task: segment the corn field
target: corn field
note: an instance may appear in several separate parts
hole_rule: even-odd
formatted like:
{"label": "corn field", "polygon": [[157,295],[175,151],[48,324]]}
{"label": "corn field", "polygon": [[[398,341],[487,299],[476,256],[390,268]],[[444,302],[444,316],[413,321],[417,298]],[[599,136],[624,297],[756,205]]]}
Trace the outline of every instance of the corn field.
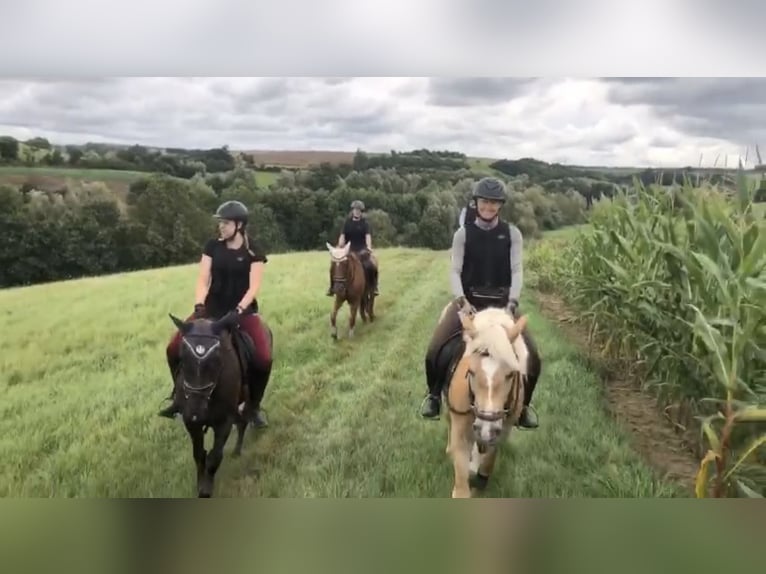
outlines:
{"label": "corn field", "polygon": [[766,235],[762,209],[754,209],[755,190],[740,176],[735,194],[725,193],[713,187],[644,188],[637,181],[633,189],[595,207],[589,230],[559,245],[539,245],[529,256],[537,288],[558,291],[589,325],[593,339],[603,342],[604,353],[632,366],[644,387],[654,392],[663,405],[669,405],[682,425],[699,430],[700,460],[696,492],[697,497],[761,497],[766,495]]}

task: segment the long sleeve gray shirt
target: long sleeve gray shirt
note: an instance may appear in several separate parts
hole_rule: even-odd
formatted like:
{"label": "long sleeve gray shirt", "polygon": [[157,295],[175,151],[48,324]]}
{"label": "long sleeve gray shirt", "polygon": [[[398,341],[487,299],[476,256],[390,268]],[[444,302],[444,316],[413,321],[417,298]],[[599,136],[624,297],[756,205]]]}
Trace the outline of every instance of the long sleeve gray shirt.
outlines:
{"label": "long sleeve gray shirt", "polygon": [[[523,282],[523,266],[522,262],[523,246],[523,238],[519,229],[514,224],[509,224],[511,244],[510,255],[511,281],[509,298],[519,300]],[[451,252],[450,285],[454,297],[460,297],[464,295],[461,279],[465,244],[465,228],[461,226],[454,234]],[[485,229],[491,229],[482,221],[478,219],[474,223],[479,227]]]}

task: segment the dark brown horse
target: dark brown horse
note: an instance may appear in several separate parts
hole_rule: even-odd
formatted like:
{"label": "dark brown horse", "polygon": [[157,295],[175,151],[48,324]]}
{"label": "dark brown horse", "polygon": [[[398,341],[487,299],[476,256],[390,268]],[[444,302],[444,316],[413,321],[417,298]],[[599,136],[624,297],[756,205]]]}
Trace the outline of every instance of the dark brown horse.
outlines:
{"label": "dark brown horse", "polygon": [[[235,423],[239,434],[232,455],[240,456],[245,430],[251,416],[247,362],[241,352],[241,344],[235,347],[233,338],[241,314],[231,313],[216,321],[201,319],[184,322],[171,314],[170,317],[182,334],[180,365],[175,383],[183,421],[191,439],[197,474],[197,493],[200,498],[212,497],[215,475],[223,458],[223,450]],[[206,453],[204,446],[204,435],[209,427],[214,430],[214,446]]]}
{"label": "dark brown horse", "polygon": [[[368,276],[364,265],[358,254],[350,251],[350,244],[346,244],[344,248],[338,248],[326,243],[331,259],[330,272],[332,280],[332,289],[335,296],[330,318],[331,326],[331,336],[335,339],[339,338],[336,323],[338,312],[343,303],[347,302],[350,310],[349,321],[349,338],[354,337],[354,332],[357,312],[359,312],[363,322],[374,322],[375,318],[374,311],[374,278]],[[373,268],[369,274],[377,273],[377,268]]]}

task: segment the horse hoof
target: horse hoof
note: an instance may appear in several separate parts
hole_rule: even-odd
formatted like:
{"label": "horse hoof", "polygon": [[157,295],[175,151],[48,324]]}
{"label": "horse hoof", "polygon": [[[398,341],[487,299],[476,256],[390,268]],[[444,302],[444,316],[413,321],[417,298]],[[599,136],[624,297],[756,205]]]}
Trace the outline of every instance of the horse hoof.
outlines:
{"label": "horse hoof", "polygon": [[479,491],[484,491],[487,487],[489,478],[477,473],[478,474],[472,474],[469,478],[469,483],[471,487]]}
{"label": "horse hoof", "polygon": [[211,494],[208,492],[199,492],[198,494],[198,498],[211,498]]}

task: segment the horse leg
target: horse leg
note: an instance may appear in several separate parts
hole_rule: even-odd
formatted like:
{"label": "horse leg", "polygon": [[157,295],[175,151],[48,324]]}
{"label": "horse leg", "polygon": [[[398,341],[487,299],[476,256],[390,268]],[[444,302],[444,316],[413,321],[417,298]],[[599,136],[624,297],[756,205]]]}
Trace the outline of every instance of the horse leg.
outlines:
{"label": "horse leg", "polygon": [[240,405],[238,405],[236,410],[235,421],[237,429],[237,438],[235,446],[232,452],[233,457],[239,457],[241,454],[243,443],[245,433],[252,408],[251,405],[251,396],[249,390],[249,386],[245,384],[244,393],[244,402]]}
{"label": "horse leg", "polygon": [[186,423],[186,427],[192,442],[193,455],[197,472],[197,490],[200,491],[205,472],[206,456],[206,452],[204,448],[204,436],[201,425],[194,423]]}
{"label": "horse leg", "polygon": [[360,316],[363,322],[363,323],[367,323],[367,297],[368,297],[367,293],[364,293],[361,299],[359,309]]}
{"label": "horse leg", "polygon": [[338,311],[342,303],[336,295],[330,317],[331,329],[331,337],[337,340],[338,336],[337,326],[336,323]]}
{"label": "horse leg", "polygon": [[454,475],[454,481],[452,493],[452,498],[470,498],[471,494],[469,480],[471,447],[472,449],[472,442],[469,438],[470,434],[470,417],[464,416],[457,416],[450,414],[451,421],[449,447],[453,463]]}
{"label": "horse leg", "polygon": [[368,314],[370,318],[370,322],[374,322],[375,318],[374,311],[374,305],[378,283],[379,271],[376,263],[372,268],[372,278],[369,297],[368,306]]}
{"label": "horse leg", "polygon": [[496,445],[491,447],[487,447],[485,451],[481,454],[475,453],[478,457],[478,468],[476,473],[471,475],[471,486],[479,490],[484,490],[493,471],[497,454],[497,449]]}
{"label": "horse leg", "polygon": [[368,305],[367,312],[371,323],[375,321],[374,306],[375,298],[374,287],[369,294],[368,301]]}
{"label": "horse leg", "polygon": [[361,302],[357,300],[350,305],[349,324],[349,330],[348,334],[349,338],[354,338],[354,332],[356,320],[356,316]]}
{"label": "horse leg", "polygon": [[239,414],[236,419],[237,435],[237,440],[232,455],[235,457],[239,457],[241,454],[243,443],[245,433],[247,425],[247,419],[241,414]]}
{"label": "horse leg", "polygon": [[204,498],[210,498],[213,492],[215,475],[223,459],[223,449],[229,437],[233,426],[233,420],[228,416],[225,421],[219,424],[214,427],[214,444],[207,456],[205,472],[203,483],[199,491],[199,497]]}

